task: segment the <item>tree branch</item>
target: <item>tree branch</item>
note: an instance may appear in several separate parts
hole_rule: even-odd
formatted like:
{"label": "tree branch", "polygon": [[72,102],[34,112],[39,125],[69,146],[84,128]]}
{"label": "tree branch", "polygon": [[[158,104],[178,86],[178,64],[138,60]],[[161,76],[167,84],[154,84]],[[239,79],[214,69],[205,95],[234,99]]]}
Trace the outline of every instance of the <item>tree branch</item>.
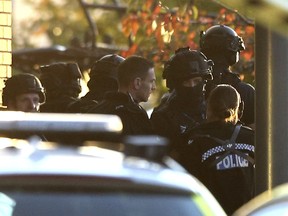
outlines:
{"label": "tree branch", "polygon": [[238,17],[248,25],[253,25],[254,27],[255,23],[254,20],[248,18],[239,13],[238,11],[232,8],[231,8],[224,4],[220,2],[218,1],[220,0],[210,0],[213,2],[217,4],[231,12],[237,14]]}

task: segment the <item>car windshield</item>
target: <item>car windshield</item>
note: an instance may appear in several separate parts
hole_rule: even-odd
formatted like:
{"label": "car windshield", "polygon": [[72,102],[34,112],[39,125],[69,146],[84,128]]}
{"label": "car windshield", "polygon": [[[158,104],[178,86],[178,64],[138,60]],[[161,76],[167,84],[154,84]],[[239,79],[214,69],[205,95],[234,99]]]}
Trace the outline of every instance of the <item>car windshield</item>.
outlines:
{"label": "car windshield", "polygon": [[[194,215],[192,216],[204,215],[201,211],[197,196],[164,194],[150,194],[117,192],[101,193],[91,193],[52,192],[6,192],[1,194],[7,197],[5,201],[2,196],[0,203],[0,212],[5,213],[1,216],[29,216],[33,215],[42,216],[60,216],[67,215],[71,216],[94,215],[117,216],[157,216],[162,215],[169,216],[182,215],[180,216]],[[8,203],[9,198],[12,199]]]}

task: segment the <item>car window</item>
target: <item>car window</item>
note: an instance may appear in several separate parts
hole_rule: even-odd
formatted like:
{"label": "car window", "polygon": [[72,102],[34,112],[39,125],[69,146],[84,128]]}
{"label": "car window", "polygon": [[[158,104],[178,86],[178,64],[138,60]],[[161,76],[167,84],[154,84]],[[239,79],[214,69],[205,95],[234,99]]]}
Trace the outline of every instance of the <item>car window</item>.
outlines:
{"label": "car window", "polygon": [[91,193],[51,192],[5,192],[5,194],[15,201],[15,206],[13,208],[13,216],[29,216],[33,215],[42,216],[61,216],[65,215],[74,216],[86,215],[125,216],[160,216],[158,215],[173,216],[177,215],[186,216],[194,216],[203,215],[200,208],[199,202],[195,201],[196,197],[187,195],[174,194],[127,193],[123,192],[103,193]]}

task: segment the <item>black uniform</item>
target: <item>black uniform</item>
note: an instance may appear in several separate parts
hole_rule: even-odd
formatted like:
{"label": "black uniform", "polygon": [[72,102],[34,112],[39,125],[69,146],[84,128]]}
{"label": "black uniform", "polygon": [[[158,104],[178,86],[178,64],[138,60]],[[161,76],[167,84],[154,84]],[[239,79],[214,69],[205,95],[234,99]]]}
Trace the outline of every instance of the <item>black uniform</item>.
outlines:
{"label": "black uniform", "polygon": [[91,100],[89,101],[67,96],[62,96],[61,98],[53,99],[55,100],[52,99],[48,101],[40,107],[40,112],[44,113],[85,113],[92,107],[98,104],[98,102],[96,101]]}
{"label": "black uniform", "polygon": [[[245,50],[244,40],[231,28],[227,26],[223,25],[214,25],[205,32],[202,31],[200,35],[200,46],[201,50],[208,58],[212,59],[214,63],[213,70],[213,81],[209,81],[206,88],[209,92],[212,87],[221,84],[228,84],[233,86],[240,94],[242,100],[244,104],[243,116],[241,117],[241,121],[247,125],[251,125],[255,123],[254,118],[254,100],[255,90],[253,86],[247,83],[241,81],[238,74],[231,72],[229,68],[234,65],[239,61],[239,56],[241,51]],[[207,96],[210,94],[206,94]]]}
{"label": "black uniform", "polygon": [[166,79],[166,86],[170,89],[171,93],[162,98],[161,104],[153,110],[151,117],[153,125],[157,134],[166,137],[170,140],[170,150],[169,152],[172,157],[177,160],[179,152],[180,152],[182,147],[186,144],[186,133],[205,119],[205,82],[212,79],[212,75],[211,71],[213,62],[207,58],[204,54],[196,50],[192,50],[188,47],[184,48],[180,48],[176,50],[174,55],[168,60],[164,66],[163,74],[163,78]]}
{"label": "black uniform", "polygon": [[138,104],[134,103],[130,95],[118,92],[110,92],[105,95],[103,102],[102,100],[97,106],[90,109],[87,113],[109,114],[113,114],[117,115],[121,118],[123,125],[123,135],[146,135],[153,134],[152,126],[148,116],[145,110]]}
{"label": "black uniform", "polygon": [[[113,91],[114,92],[118,91],[118,86],[117,81],[114,80],[110,78],[101,78],[101,80],[94,80],[92,79],[97,79],[92,77],[89,81],[88,84],[90,84],[89,90],[86,95],[81,98],[81,100],[85,101],[89,101],[93,100],[99,102],[103,100],[105,93]],[[93,82],[92,85],[91,82],[92,82]],[[94,83],[93,87],[92,86]]]}
{"label": "black uniform", "polygon": [[[205,108],[202,101],[200,96],[195,94],[192,90],[199,92],[192,88],[183,87],[172,92],[159,107],[155,108],[151,116],[151,120],[155,129],[156,133],[162,136],[169,138],[171,145],[171,154],[176,160],[178,157],[178,153],[183,147],[186,143],[187,138],[186,133],[196,126],[201,122],[204,121]],[[202,86],[197,87],[202,89]]]}
{"label": "black uniform", "polygon": [[[181,154],[180,162],[188,171],[199,179],[212,193],[216,198],[227,213],[231,215],[235,210],[248,201],[254,196],[254,131],[247,127],[239,125],[239,133],[235,132],[235,125],[216,121],[200,125],[191,132],[188,144],[184,150],[185,154]],[[234,132],[235,141],[233,141],[233,134]]]}
{"label": "black uniform", "polygon": [[64,96],[64,97],[52,99],[47,101],[45,104],[41,105],[40,110],[40,112],[51,113],[67,113],[67,107],[71,104],[77,101],[77,99],[72,97],[66,96]]}

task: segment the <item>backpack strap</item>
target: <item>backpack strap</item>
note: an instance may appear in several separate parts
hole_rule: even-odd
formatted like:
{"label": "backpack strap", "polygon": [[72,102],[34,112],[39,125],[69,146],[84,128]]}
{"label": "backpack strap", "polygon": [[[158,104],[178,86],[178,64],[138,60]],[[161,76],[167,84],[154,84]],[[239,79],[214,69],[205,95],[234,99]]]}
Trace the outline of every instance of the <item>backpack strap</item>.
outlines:
{"label": "backpack strap", "polygon": [[235,144],[236,139],[237,139],[239,133],[242,126],[241,124],[237,124],[235,127],[235,128],[232,135],[230,139],[230,142],[233,144]]}
{"label": "backpack strap", "polygon": [[236,147],[236,143],[235,142],[237,138],[239,133],[242,126],[241,124],[237,124],[230,139],[230,140],[225,141],[225,142],[224,146],[222,143],[222,147],[226,150],[226,152],[211,163],[211,166],[215,166],[216,165],[221,161],[227,156],[231,153],[234,153],[247,160],[253,165],[255,164],[255,162],[253,158],[240,151],[235,148]]}

